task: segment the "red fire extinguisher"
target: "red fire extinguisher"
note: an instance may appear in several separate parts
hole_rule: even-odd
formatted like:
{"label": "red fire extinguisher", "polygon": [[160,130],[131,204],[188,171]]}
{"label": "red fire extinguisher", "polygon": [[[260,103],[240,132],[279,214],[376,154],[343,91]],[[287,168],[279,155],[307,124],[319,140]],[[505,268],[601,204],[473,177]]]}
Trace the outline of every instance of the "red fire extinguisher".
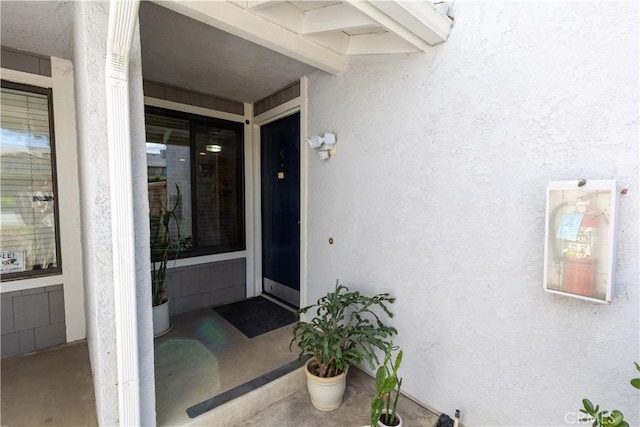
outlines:
{"label": "red fire extinguisher", "polygon": [[594,292],[596,275],[597,260],[595,252],[595,245],[597,236],[598,222],[598,216],[592,207],[589,197],[586,197],[582,199],[578,199],[576,206],[576,213],[583,215],[574,241],[565,241],[565,245],[563,251],[563,290],[569,293],[586,296],[593,296]]}

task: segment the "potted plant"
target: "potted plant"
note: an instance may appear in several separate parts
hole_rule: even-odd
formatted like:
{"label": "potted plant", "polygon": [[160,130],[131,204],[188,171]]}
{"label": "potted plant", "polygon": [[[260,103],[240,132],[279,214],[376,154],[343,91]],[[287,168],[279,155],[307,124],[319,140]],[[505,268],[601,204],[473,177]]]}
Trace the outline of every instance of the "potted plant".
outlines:
{"label": "potted plant", "polygon": [[[174,251],[174,263],[181,248],[179,222],[175,212],[181,200],[181,192],[179,186],[176,184],[177,195],[172,208],[166,207],[160,207],[160,214],[151,217],[150,222],[152,230],[151,237],[152,290],[153,321],[154,337],[163,335],[170,331],[171,325],[169,318],[169,300],[166,296],[166,272],[169,259],[172,251]],[[176,240],[171,238],[171,225],[172,219],[175,223],[177,236]]]}
{"label": "potted plant", "polygon": [[[600,405],[594,406],[592,402],[588,399],[582,399],[583,407],[584,408],[579,411],[588,416],[580,419],[581,422],[593,422],[592,427],[629,427],[629,424],[624,419],[624,415],[618,410],[613,410],[610,412],[606,410],[600,410]],[[635,378],[631,380],[631,385],[640,390],[640,378]],[[636,362],[634,362],[636,368],[640,373],[640,365]]]}
{"label": "potted plant", "polygon": [[402,361],[403,353],[400,349],[394,361],[392,358],[392,351],[396,349],[391,342],[386,351],[384,362],[377,370],[375,382],[376,386],[376,394],[371,403],[371,427],[378,427],[391,426],[402,427],[402,418],[397,412],[397,408],[400,392],[402,382],[402,378],[398,378],[397,372]]}
{"label": "potted plant", "polygon": [[330,411],[338,408],[341,404],[346,384],[346,376],[349,366],[357,366],[366,360],[374,370],[374,360],[377,364],[376,348],[385,351],[388,345],[387,339],[397,333],[396,329],[383,323],[381,316],[385,314],[390,318],[394,316],[387,306],[395,301],[387,292],[373,296],[366,296],[357,291],[351,291],[345,286],[336,281],[335,289],[318,300],[315,304],[297,310],[297,315],[305,314],[315,308],[315,316],[308,322],[298,320],[293,329],[293,336],[290,347],[296,342],[300,352],[300,358],[308,354],[312,356],[306,363],[307,384],[313,407],[323,411]]}

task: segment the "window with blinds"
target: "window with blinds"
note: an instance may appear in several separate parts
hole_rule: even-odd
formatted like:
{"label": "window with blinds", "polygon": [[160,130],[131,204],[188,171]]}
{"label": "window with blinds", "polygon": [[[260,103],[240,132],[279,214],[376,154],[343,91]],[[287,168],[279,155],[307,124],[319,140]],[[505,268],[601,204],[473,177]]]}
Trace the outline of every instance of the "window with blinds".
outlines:
{"label": "window with blinds", "polygon": [[2,257],[0,272],[2,280],[14,279],[61,272],[56,194],[54,151],[52,124],[51,90],[43,89],[2,81],[0,96],[0,242]]}
{"label": "window with blinds", "polygon": [[[172,240],[180,240],[181,246],[180,256],[184,257],[243,250],[245,246],[244,215],[243,124],[157,108],[147,107],[145,117],[151,235],[152,253],[155,241],[163,236],[160,225],[162,209],[174,207],[179,224],[170,223],[170,235]],[[181,197],[177,198],[179,188]]]}

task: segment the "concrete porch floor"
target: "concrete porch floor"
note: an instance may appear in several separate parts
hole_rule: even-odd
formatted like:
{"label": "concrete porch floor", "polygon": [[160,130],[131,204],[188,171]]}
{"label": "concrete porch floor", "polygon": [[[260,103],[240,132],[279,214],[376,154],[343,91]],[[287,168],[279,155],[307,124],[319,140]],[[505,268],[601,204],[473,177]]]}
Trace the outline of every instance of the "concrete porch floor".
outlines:
{"label": "concrete porch floor", "polygon": [[[249,408],[242,412],[243,421],[233,424],[223,419],[204,423],[187,417],[185,409],[206,399],[242,384],[297,357],[288,350],[291,325],[249,340],[210,309],[202,309],[172,318],[175,326],[169,334],[156,340],[156,401],[157,421],[158,426],[205,425],[217,427],[238,426],[302,427],[329,426],[365,426],[369,421],[369,404],[374,391],[374,379],[356,368],[350,371],[343,405],[334,412],[317,411],[311,404],[306,387],[256,413]],[[4,358],[1,362],[2,386],[0,419],[2,426],[97,426],[92,378],[86,342],[82,341],[45,350],[34,354]],[[399,410],[403,417],[405,426],[435,426],[438,416],[404,396],[399,402]]]}
{"label": "concrete porch floor", "polygon": [[290,325],[269,332],[250,339],[234,327],[210,307],[196,310],[171,317],[173,329],[167,334],[155,340],[155,373],[157,425],[162,426],[172,426],[185,424],[192,420],[186,414],[187,408],[248,382],[297,358],[297,353],[289,352],[289,344],[292,334]]}
{"label": "concrete porch floor", "polygon": [[3,358],[1,362],[1,408],[0,419],[2,426],[97,426],[96,412],[92,376],[86,340],[56,347],[32,354]]}
{"label": "concrete porch floor", "polygon": [[[291,395],[270,406],[266,409],[244,419],[240,422],[231,425],[234,427],[349,427],[355,427],[368,426],[370,422],[370,404],[375,391],[375,381],[371,376],[356,368],[351,368],[347,380],[347,386],[342,405],[336,410],[329,412],[323,412],[316,409],[312,406],[309,395],[305,387],[302,392]],[[398,411],[403,419],[403,426],[410,427],[435,427],[439,416],[403,395],[398,402]]]}

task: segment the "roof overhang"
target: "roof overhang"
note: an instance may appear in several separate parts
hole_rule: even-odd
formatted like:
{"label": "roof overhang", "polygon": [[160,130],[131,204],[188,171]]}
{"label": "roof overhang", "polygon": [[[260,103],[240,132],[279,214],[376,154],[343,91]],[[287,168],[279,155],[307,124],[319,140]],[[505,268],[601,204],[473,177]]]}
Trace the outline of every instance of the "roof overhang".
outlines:
{"label": "roof overhang", "polygon": [[349,55],[420,52],[446,41],[453,26],[453,21],[435,8],[431,3],[424,1],[398,1],[394,0],[374,1],[324,1],[242,0],[192,1],[168,0],[153,0],[162,6],[219,29],[333,74],[339,74],[344,71],[345,57]]}

